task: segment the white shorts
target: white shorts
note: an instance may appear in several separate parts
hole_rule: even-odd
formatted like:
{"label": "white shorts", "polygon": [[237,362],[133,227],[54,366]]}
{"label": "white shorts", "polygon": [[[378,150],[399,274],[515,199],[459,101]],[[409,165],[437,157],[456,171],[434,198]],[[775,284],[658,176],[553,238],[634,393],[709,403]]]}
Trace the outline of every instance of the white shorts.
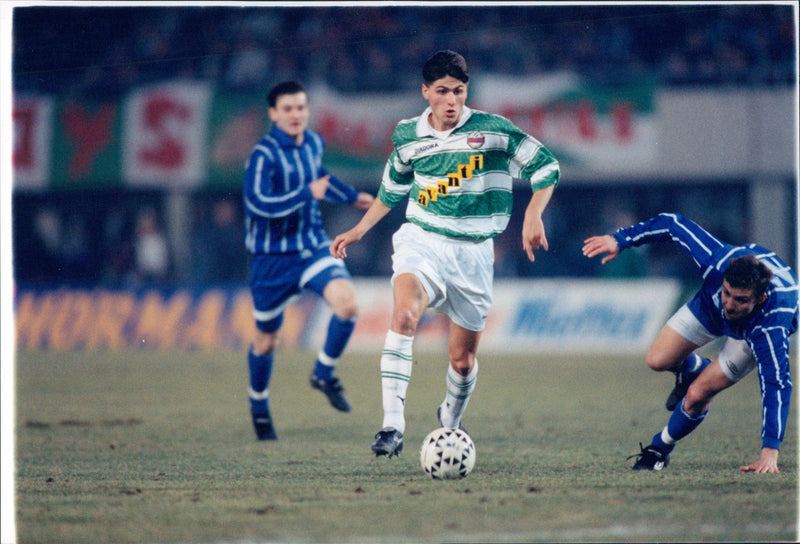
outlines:
{"label": "white shorts", "polygon": [[[737,382],[754,369],[756,365],[756,358],[744,339],[728,338],[723,342],[717,357],[722,372],[733,382]],[[718,338],[707,330],[694,315],[687,305],[683,305],[668,321],[667,325],[689,341],[701,347]]]}
{"label": "white shorts", "polygon": [[421,282],[429,298],[429,307],[447,315],[454,323],[468,330],[477,331],[483,330],[492,301],[492,292],[494,253],[492,239],[477,241],[455,239],[427,231],[412,223],[404,223],[393,236],[393,269],[392,284],[398,275],[405,273],[414,274]]}

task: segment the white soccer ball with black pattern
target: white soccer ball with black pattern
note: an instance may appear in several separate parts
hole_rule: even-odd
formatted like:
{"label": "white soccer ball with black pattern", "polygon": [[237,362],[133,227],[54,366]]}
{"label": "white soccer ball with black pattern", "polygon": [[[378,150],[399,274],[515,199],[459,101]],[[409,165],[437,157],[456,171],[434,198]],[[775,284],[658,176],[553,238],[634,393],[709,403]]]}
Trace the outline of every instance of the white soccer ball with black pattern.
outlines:
{"label": "white soccer ball with black pattern", "polygon": [[469,435],[462,429],[448,428],[444,427],[435,430],[427,435],[422,444],[420,452],[420,460],[423,470],[434,479],[458,479],[463,478],[471,472],[474,466],[476,457],[476,450],[473,442]]}

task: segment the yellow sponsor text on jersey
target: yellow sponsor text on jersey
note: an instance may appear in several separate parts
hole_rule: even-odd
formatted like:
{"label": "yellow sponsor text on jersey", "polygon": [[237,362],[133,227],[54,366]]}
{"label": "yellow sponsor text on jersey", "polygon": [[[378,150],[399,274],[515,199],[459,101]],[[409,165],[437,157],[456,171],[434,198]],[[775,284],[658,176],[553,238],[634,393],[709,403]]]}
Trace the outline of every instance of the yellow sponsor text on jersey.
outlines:
{"label": "yellow sponsor text on jersey", "polygon": [[448,173],[446,181],[438,181],[436,186],[428,186],[417,194],[417,204],[424,207],[428,206],[429,202],[436,202],[439,195],[445,196],[449,194],[449,188],[461,188],[461,179],[471,179],[475,171],[483,168],[484,158],[483,154],[478,154],[469,156],[470,162],[467,164],[459,164],[456,173]]}

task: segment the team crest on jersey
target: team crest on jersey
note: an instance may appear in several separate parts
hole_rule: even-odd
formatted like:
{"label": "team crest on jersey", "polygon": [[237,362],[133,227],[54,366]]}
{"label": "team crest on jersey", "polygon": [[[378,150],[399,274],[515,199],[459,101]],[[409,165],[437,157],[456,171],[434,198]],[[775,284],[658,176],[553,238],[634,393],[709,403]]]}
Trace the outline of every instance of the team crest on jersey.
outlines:
{"label": "team crest on jersey", "polygon": [[479,131],[473,131],[468,135],[467,139],[467,143],[469,147],[475,149],[479,148],[483,146],[485,142],[485,138],[483,134]]}

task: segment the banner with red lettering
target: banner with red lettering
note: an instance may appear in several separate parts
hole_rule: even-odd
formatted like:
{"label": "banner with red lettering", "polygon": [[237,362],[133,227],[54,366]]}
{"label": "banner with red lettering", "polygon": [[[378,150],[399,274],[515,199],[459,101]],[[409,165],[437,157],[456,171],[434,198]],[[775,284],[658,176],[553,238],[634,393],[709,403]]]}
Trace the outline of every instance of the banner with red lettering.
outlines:
{"label": "banner with red lettering", "polygon": [[41,189],[45,188],[50,177],[49,172],[51,161],[51,133],[53,125],[52,118],[54,106],[51,98],[24,98],[15,100],[12,118],[13,124],[13,162],[15,187],[29,189]]}
{"label": "banner with red lettering", "polygon": [[129,96],[125,108],[126,115],[123,127],[123,178],[130,185],[138,187],[195,187],[205,182],[207,166],[207,131],[209,109],[212,93],[208,85],[192,83],[176,82],[138,89]]}
{"label": "banner with red lettering", "polygon": [[[140,188],[190,188],[208,186],[228,190],[239,190],[246,160],[257,141],[269,128],[265,96],[258,93],[216,93],[210,84],[186,81],[171,81],[134,89],[121,100],[103,102],[57,97],[15,97],[13,105],[14,143],[14,187],[18,190],[108,188],[125,185]],[[659,119],[653,105],[653,89],[649,86],[618,88],[586,88],[577,77],[555,76],[534,78],[490,78],[471,89],[470,106],[505,115],[552,150],[563,165],[620,175],[652,168]],[[419,115],[427,104],[418,92],[346,95],[319,84],[310,87],[311,127],[321,133],[327,142],[325,165],[338,174],[374,186],[391,149],[391,135],[398,121]]]}

